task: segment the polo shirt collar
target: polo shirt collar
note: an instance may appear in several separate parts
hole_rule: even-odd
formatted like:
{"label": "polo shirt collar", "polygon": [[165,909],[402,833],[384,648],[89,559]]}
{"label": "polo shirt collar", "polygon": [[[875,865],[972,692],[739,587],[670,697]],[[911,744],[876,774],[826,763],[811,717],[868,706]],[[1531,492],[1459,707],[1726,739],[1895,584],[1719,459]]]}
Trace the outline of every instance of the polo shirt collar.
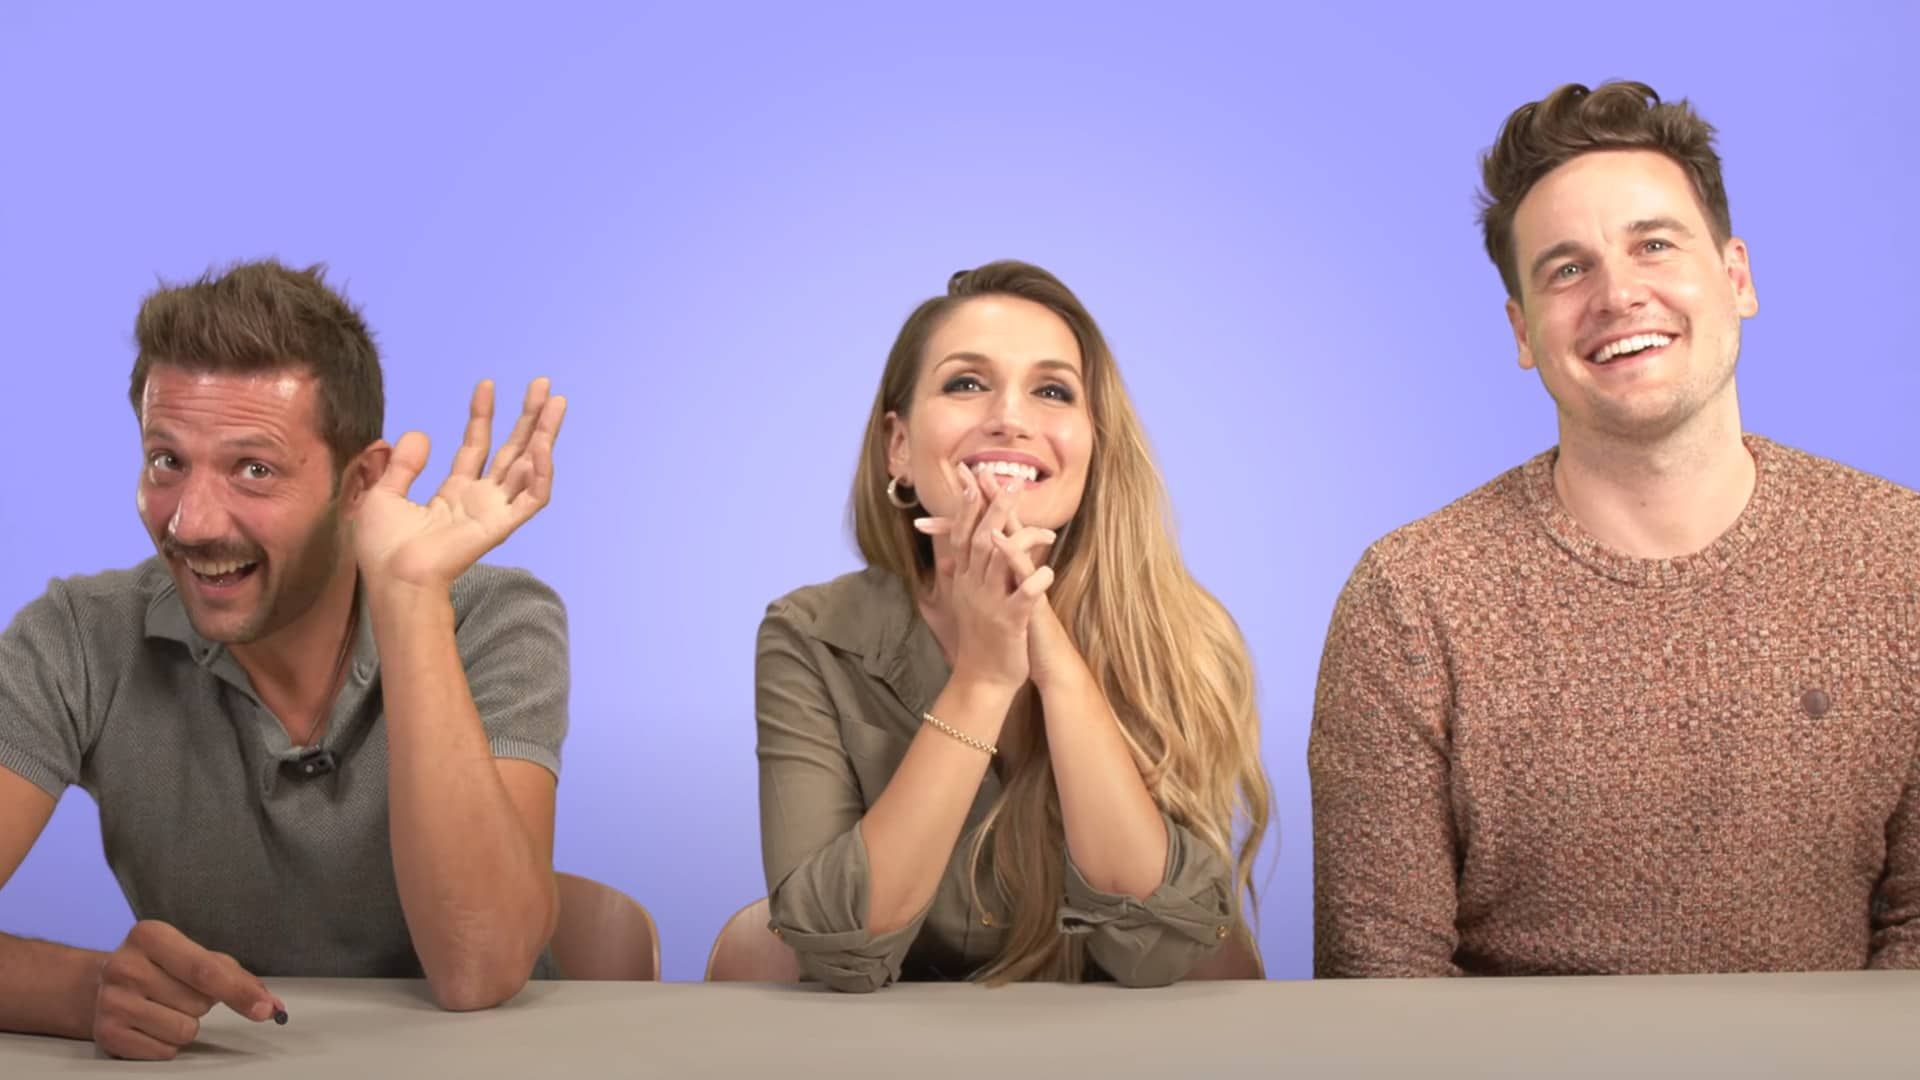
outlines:
{"label": "polo shirt collar", "polygon": [[[243,672],[224,645],[204,638],[193,629],[174,581],[163,569],[161,584],[148,603],[144,625],[146,638],[175,641],[185,646],[196,664],[219,674],[240,685],[248,685]],[[378,659],[370,613],[362,595],[356,606],[357,613],[350,672],[359,682],[369,682],[377,668]]]}

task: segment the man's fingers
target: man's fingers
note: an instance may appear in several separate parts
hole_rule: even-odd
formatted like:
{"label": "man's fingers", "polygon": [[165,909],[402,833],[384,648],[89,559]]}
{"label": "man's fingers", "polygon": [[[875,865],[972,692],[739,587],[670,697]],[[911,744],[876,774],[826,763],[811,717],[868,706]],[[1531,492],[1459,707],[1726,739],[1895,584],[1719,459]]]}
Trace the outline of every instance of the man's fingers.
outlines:
{"label": "man's fingers", "polygon": [[568,406],[568,399],[563,395],[555,395],[545,401],[535,425],[533,440],[536,444],[543,439],[550,450],[557,441]]}
{"label": "man's fingers", "polygon": [[130,935],[128,945],[114,952],[103,964],[100,975],[102,986],[129,990],[141,998],[153,1000],[179,1013],[196,1017],[205,1015],[216,1002],[166,972],[148,953],[161,935],[174,935],[190,947],[191,943],[169,925],[143,923]]}
{"label": "man's fingers", "polygon": [[512,527],[517,529],[546,505],[551,488],[551,476],[539,478],[531,458],[523,458],[502,480],[502,492],[508,501],[507,507]]}
{"label": "man's fingers", "polygon": [[475,388],[470,405],[470,414],[461,445],[453,460],[450,473],[468,478],[479,478],[490,448],[494,406],[494,386],[491,380],[484,380]]}
{"label": "man's fingers", "polygon": [[[530,383],[524,399],[521,413],[507,439],[502,445],[487,473],[488,478],[503,476],[519,459],[526,450],[539,422],[545,417],[550,395],[550,379],[541,376]],[[558,421],[556,416],[554,424],[556,434]]]}
{"label": "man's fingers", "polygon": [[204,1016],[217,1003],[215,998],[176,978],[149,960],[149,972],[136,983],[146,997],[176,1012],[195,1017]]}
{"label": "man's fingers", "polygon": [[198,1037],[200,1026],[198,1018],[171,1009],[157,1002],[127,992],[124,998],[113,1005],[113,1014],[128,1028],[157,1042],[176,1048],[188,1045]]}
{"label": "man's fingers", "polygon": [[171,1060],[178,1055],[181,1045],[164,1042],[142,1032],[119,1020],[105,1020],[97,1023],[94,1032],[95,1045],[103,1052],[113,1057],[126,1060]]}
{"label": "man's fingers", "polygon": [[164,972],[207,997],[224,1004],[243,1017],[256,1021],[271,1019],[276,1006],[276,1000],[260,979],[244,970],[232,957],[206,949],[174,931],[178,940],[165,940],[158,948],[148,949],[148,954]]}
{"label": "man's fingers", "polygon": [[204,962],[200,972],[205,981],[195,981],[193,985],[217,999],[237,1014],[260,1023],[272,1019],[276,1007],[276,1000],[261,980],[244,970],[235,960],[223,954],[210,954],[211,959]]}
{"label": "man's fingers", "polygon": [[405,498],[412,484],[426,465],[430,451],[430,442],[427,436],[418,432],[407,432],[394,447],[386,469],[376,486],[398,496]]}
{"label": "man's fingers", "polygon": [[563,395],[546,400],[531,439],[528,452],[507,475],[525,470],[524,486],[510,486],[509,497],[518,502],[523,493],[532,505],[527,511],[528,515],[548,504],[554,479],[553,453],[568,403]]}

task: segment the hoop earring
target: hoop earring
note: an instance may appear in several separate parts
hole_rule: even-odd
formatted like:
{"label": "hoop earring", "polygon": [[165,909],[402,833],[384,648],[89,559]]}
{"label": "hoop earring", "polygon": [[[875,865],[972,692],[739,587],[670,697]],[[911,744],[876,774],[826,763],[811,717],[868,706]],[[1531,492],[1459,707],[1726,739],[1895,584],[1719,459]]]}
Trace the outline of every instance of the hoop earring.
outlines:
{"label": "hoop earring", "polygon": [[[885,489],[885,494],[888,502],[897,509],[904,510],[911,509],[920,504],[912,485],[902,485],[898,478],[891,478]],[[904,501],[898,492],[903,486],[908,495]]]}

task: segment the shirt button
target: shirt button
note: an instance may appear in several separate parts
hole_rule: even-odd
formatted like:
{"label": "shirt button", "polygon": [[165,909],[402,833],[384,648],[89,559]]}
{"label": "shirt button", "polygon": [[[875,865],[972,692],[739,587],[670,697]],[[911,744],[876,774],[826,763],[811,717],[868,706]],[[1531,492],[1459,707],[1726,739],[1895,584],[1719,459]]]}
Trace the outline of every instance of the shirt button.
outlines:
{"label": "shirt button", "polygon": [[1216,927],[1216,938],[1223,940],[1228,937],[1230,932],[1229,927],[1223,925]]}
{"label": "shirt button", "polygon": [[981,922],[983,926],[992,927],[995,925],[995,919],[990,912],[982,915]]}
{"label": "shirt button", "polygon": [[769,929],[774,937],[778,938],[782,936],[782,930],[778,927],[773,927]]}
{"label": "shirt button", "polygon": [[1801,701],[1802,707],[1809,716],[1816,718],[1820,717],[1827,713],[1832,705],[1829,694],[1821,688],[1808,689],[1802,696]]}

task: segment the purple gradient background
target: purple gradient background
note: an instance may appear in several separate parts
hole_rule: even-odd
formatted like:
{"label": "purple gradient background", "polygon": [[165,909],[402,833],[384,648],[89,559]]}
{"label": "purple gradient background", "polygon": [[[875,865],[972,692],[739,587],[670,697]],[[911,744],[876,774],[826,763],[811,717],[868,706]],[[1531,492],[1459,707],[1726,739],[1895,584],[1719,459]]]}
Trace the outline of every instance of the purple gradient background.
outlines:
{"label": "purple gradient background", "polygon": [[[1564,81],[1633,76],[1694,102],[1720,127],[1737,231],[1751,243],[1763,314],[1748,325],[1742,379],[1748,427],[1916,486],[1912,415],[1920,390],[1906,330],[1920,230],[1910,64],[1920,19],[1915,5],[1798,5],[1777,16],[1746,5],[1475,6],[1449,15],[1359,4],[1286,12],[1190,4],[1157,11],[1010,7],[541,5],[486,12],[461,6],[23,3],[0,6],[0,327],[12,435],[0,526],[0,617],[38,595],[49,577],[131,564],[150,552],[132,509],[138,445],[124,395],[132,314],[148,287],[239,256],[326,261],[378,330],[387,364],[390,432],[426,429],[438,447],[419,492],[442,475],[473,379],[551,376],[572,401],[553,506],[494,557],[535,569],[569,601],[575,678],[556,862],[630,891],[657,916],[668,978],[697,978],[722,919],[761,893],[751,692],[753,631],[770,598],[857,565],[843,523],[854,451],[887,346],[903,315],[957,268],[1010,255],[1060,272],[1104,323],[1166,471],[1192,568],[1239,617],[1257,661],[1278,828],[1266,854],[1262,946],[1274,977],[1310,974],[1311,848],[1304,747],[1318,655],[1334,595],[1369,540],[1452,499],[1555,441],[1551,407],[1534,376],[1516,369],[1499,286],[1472,220],[1477,157],[1510,109]],[[0,928],[102,948],[117,942],[130,918],[102,858],[92,802],[73,795],[0,897]]]}

